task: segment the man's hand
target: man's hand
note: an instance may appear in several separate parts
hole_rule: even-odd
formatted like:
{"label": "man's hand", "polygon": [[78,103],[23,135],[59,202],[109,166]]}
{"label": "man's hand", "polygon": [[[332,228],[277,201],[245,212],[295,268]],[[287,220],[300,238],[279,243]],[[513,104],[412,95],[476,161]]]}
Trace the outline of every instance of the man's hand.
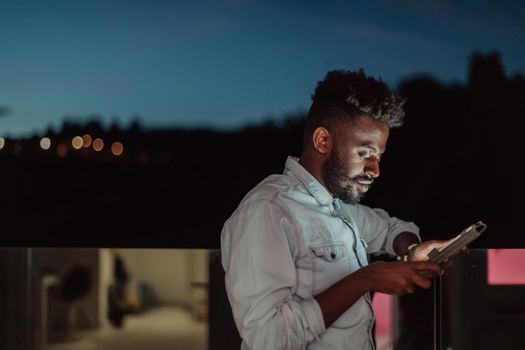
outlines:
{"label": "man's hand", "polygon": [[381,261],[369,265],[358,271],[365,273],[370,282],[370,290],[387,294],[400,295],[415,292],[416,286],[427,289],[431,286],[431,282],[430,278],[442,274],[442,269],[439,264],[425,261],[409,262],[381,262]]}
{"label": "man's hand", "polygon": [[425,261],[413,262],[386,262],[380,261],[366,266],[350,274],[314,297],[317,301],[321,309],[326,327],[328,327],[356,302],[365,292],[374,291],[396,295],[401,295],[415,292],[416,287],[427,288],[431,286],[431,278],[438,275],[442,272],[441,267],[437,263]]}

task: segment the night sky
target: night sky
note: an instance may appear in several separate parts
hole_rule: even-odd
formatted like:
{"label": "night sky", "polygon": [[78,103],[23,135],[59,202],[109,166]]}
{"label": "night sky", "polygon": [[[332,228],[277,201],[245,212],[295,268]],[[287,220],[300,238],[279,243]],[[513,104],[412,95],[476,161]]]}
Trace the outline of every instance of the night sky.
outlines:
{"label": "night sky", "polygon": [[421,1],[339,1],[209,1],[34,1],[1,2],[0,9],[0,135],[24,136],[34,132],[43,133],[50,126],[58,128],[66,116],[82,121],[99,114],[106,123],[117,121],[124,127],[137,115],[146,127],[192,127],[235,128],[267,118],[281,118],[287,114],[307,109],[315,83],[330,69],[364,69],[368,74],[381,77],[394,89],[402,79],[419,74],[429,74],[445,84],[465,81],[470,54],[499,50],[508,75],[525,70],[525,1]]}

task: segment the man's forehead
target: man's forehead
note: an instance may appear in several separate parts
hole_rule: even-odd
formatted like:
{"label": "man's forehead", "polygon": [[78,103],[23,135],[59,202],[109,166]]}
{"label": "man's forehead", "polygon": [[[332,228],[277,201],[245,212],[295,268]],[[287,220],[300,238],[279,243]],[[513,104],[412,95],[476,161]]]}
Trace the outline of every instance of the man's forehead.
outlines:
{"label": "man's forehead", "polygon": [[338,138],[340,142],[349,143],[355,146],[361,146],[373,148],[379,148],[383,149],[386,145],[389,133],[389,127],[384,123],[368,117],[357,119],[351,123],[347,123],[343,129],[338,132]]}

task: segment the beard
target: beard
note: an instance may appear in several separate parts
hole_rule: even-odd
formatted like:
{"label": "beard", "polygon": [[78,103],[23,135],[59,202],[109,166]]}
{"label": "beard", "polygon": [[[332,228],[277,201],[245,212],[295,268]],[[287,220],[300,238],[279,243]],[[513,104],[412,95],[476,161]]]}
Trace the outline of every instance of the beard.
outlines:
{"label": "beard", "polygon": [[344,202],[348,204],[355,204],[359,202],[365,193],[359,189],[358,181],[372,182],[373,179],[364,175],[360,175],[353,177],[348,176],[349,168],[340,155],[336,147],[335,146],[324,165],[322,171],[323,179],[328,189],[334,197],[341,199]]}

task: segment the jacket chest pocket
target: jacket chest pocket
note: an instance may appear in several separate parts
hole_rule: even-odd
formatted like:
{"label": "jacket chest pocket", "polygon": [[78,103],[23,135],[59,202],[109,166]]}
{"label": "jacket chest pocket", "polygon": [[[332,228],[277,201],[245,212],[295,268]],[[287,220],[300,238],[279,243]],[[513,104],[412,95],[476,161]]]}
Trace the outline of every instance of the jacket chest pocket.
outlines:
{"label": "jacket chest pocket", "polygon": [[315,256],[324,260],[328,262],[336,262],[342,259],[347,255],[346,246],[342,241],[337,243],[331,243],[313,244],[309,246],[310,249]]}
{"label": "jacket chest pocket", "polygon": [[347,247],[344,242],[329,242],[331,243],[312,244],[308,246],[311,252],[312,264],[312,271],[313,275],[312,282],[312,291],[314,295],[318,294],[345,276],[349,273],[347,257],[348,256]]}

